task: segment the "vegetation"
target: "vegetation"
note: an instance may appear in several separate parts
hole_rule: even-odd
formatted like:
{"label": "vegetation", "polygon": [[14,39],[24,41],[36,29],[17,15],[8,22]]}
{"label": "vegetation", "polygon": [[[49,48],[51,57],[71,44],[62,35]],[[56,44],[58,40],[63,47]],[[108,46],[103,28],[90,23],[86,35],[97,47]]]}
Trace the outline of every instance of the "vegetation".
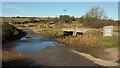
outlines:
{"label": "vegetation", "polygon": [[120,26],[113,26],[113,31],[116,32],[120,32],[120,29],[119,31],[120,27]]}
{"label": "vegetation", "polygon": [[110,19],[108,19],[108,18],[105,14],[105,12],[102,8],[98,7],[93,7],[87,12],[86,13],[86,14],[79,18],[79,21],[85,25],[85,26],[97,28],[102,28],[103,26],[107,26],[112,25],[117,26],[118,25],[118,21],[114,21]]}
{"label": "vegetation", "polygon": [[118,36],[106,37],[101,35],[103,34],[99,31],[88,31],[87,33],[81,36],[73,37],[72,36],[66,37],[63,39],[58,39],[57,41],[61,43],[63,43],[69,46],[70,47],[77,47],[75,46],[79,47],[77,46],[83,46],[93,48],[105,48],[118,47]]}
{"label": "vegetation", "polygon": [[16,24],[13,26],[20,27],[34,27],[38,25],[36,24],[31,23],[29,24]]}
{"label": "vegetation", "polygon": [[84,17],[87,18],[102,19],[107,19],[109,17],[105,16],[105,12],[103,8],[99,7],[93,7],[91,8],[90,9],[88,12],[87,11]]}
{"label": "vegetation", "polygon": [[[29,21],[29,18],[4,17],[4,18],[2,18],[2,21],[4,21],[4,22],[10,22],[10,23],[14,23],[14,22],[24,22],[24,21]],[[1,18],[0,18],[1,19]]]}
{"label": "vegetation", "polygon": [[5,22],[3,23],[2,24],[2,40],[3,42],[8,41],[10,41],[18,39],[25,35],[25,31],[24,33],[23,31],[18,29],[12,25],[8,24],[10,23]]}
{"label": "vegetation", "polygon": [[75,21],[75,17],[71,16],[71,17],[68,15],[61,15],[59,16],[60,22],[61,23],[73,23],[71,22]]}
{"label": "vegetation", "polygon": [[61,37],[63,34],[62,30],[59,28],[46,28],[43,30],[37,30],[40,34],[41,35],[46,36],[44,37],[56,38]]}
{"label": "vegetation", "polygon": [[[57,41],[61,43],[65,44],[69,47],[76,47],[74,48],[78,47],[83,46],[91,48],[110,48],[117,47],[118,45],[118,36],[106,37],[104,37],[102,31],[104,30],[100,28],[98,31],[94,30],[95,31],[91,30],[93,31],[88,31],[88,32],[82,35],[78,35],[77,37],[69,36],[63,36],[63,32],[60,26],[62,26],[64,28],[71,28],[69,27],[74,28],[74,24],[60,24],[62,25],[55,24],[55,27],[51,28],[47,27],[49,28],[41,27],[40,26],[42,26],[42,24],[40,25],[39,26],[39,29],[36,30],[42,35],[46,37],[58,38],[57,39]],[[89,28],[87,27],[82,27],[79,25],[75,25],[76,28]],[[117,26],[114,26],[114,30],[113,28],[114,31],[118,31]]]}

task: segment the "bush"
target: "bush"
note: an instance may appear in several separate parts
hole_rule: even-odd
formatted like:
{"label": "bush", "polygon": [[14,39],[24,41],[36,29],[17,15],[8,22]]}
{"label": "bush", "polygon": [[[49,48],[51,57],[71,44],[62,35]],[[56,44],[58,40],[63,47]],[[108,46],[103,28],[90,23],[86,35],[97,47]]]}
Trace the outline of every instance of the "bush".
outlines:
{"label": "bush", "polygon": [[2,24],[2,33],[3,37],[8,37],[13,34],[13,28],[15,28],[11,25],[7,24]]}
{"label": "bush", "polygon": [[20,38],[24,36],[26,33],[21,30],[18,29],[12,25],[11,25],[8,23],[2,23],[2,42],[15,40]]}

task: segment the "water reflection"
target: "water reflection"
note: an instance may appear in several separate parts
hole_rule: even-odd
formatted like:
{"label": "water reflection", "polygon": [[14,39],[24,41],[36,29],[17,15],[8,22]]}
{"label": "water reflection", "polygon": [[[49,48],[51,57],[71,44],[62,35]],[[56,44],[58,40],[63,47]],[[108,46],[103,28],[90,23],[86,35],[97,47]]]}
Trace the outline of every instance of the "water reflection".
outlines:
{"label": "water reflection", "polygon": [[61,44],[60,44],[51,39],[45,38],[41,38],[43,37],[39,38],[41,37],[24,37],[19,40],[14,42],[12,42],[8,43],[7,46],[11,46],[12,44],[12,47],[9,47],[9,51],[10,50],[18,52],[36,52],[44,49],[49,46],[63,45]]}

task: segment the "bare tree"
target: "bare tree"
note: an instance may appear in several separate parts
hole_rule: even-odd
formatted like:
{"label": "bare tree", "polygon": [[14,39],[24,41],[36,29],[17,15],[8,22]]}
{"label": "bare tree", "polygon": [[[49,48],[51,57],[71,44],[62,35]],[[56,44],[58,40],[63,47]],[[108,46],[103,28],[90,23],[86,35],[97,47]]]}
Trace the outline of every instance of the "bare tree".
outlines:
{"label": "bare tree", "polygon": [[100,7],[93,7],[85,14],[85,18],[90,18],[101,19],[105,19],[103,18],[108,16],[105,15],[104,9]]}
{"label": "bare tree", "polygon": [[85,21],[83,21],[85,25],[90,27],[99,28],[103,27],[105,23],[104,24],[103,20],[107,20],[108,18],[105,14],[105,12],[103,8],[99,7],[91,7],[93,8],[89,9],[90,10],[86,12],[86,14],[81,18]]}

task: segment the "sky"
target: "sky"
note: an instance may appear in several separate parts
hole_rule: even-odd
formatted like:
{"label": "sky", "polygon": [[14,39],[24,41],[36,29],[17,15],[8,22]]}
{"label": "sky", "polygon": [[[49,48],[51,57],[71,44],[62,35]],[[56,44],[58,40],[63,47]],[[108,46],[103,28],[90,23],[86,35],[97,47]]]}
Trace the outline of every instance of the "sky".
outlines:
{"label": "sky", "polygon": [[[117,20],[118,18],[118,3],[116,2],[4,2],[2,3],[2,7],[0,7],[0,8],[2,11],[2,16],[24,16],[28,17],[26,16],[37,17],[58,17],[60,15],[66,14],[71,16],[80,17],[86,13],[91,7],[100,6],[98,7],[104,8],[105,14],[111,19]],[[65,8],[66,12],[64,13],[63,9],[64,10]]]}
{"label": "sky", "polygon": [[4,2],[119,2],[119,0],[1,0]]}

